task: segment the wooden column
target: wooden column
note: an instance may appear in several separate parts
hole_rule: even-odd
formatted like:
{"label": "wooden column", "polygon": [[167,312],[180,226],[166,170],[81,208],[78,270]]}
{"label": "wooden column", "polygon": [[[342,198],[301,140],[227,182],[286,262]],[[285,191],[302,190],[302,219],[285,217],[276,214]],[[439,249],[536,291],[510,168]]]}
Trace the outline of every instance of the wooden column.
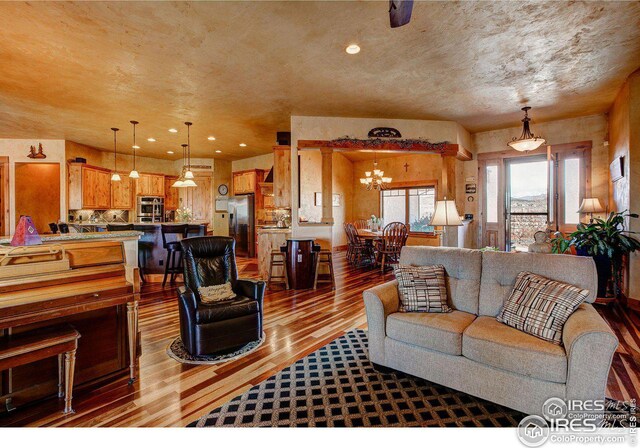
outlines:
{"label": "wooden column", "polygon": [[321,148],[322,162],[322,223],[330,224],[334,223],[333,215],[332,198],[333,195],[332,191],[332,160],[333,148]]}
{"label": "wooden column", "polygon": [[441,201],[445,196],[449,199],[456,199],[455,191],[456,187],[455,182],[456,182],[455,175],[455,164],[456,160],[455,157],[443,156],[442,159],[442,164],[441,187],[438,196]]}

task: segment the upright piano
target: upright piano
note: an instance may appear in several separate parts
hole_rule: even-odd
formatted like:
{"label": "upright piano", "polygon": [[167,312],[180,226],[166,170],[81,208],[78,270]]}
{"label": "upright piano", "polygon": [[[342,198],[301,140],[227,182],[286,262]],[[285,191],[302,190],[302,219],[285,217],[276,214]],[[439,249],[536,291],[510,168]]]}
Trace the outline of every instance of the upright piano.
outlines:
{"label": "upright piano", "polygon": [[[21,247],[0,247],[0,338],[28,331],[37,333],[38,328],[64,323],[72,325],[81,335],[76,356],[75,386],[90,385],[104,379],[119,376],[126,378],[126,371],[130,384],[135,381],[138,354],[138,306],[140,285],[137,266],[127,266],[123,242],[104,240],[80,240]],[[0,393],[0,415],[30,402],[56,397],[58,373],[57,359],[51,358],[1,372]]]}

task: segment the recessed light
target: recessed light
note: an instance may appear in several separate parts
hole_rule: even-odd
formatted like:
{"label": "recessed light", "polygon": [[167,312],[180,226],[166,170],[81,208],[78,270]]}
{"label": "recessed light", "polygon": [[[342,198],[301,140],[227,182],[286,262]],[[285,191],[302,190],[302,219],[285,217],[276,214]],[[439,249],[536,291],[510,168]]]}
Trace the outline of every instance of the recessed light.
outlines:
{"label": "recessed light", "polygon": [[169,150],[168,152],[167,150],[167,154],[174,154],[174,151]]}
{"label": "recessed light", "polygon": [[223,151],[219,150],[215,150],[216,153],[220,153]]}
{"label": "recessed light", "polygon": [[133,145],[132,148],[135,149],[140,149],[140,146],[136,145]]}
{"label": "recessed light", "polygon": [[168,131],[172,133],[177,133],[178,131],[178,130],[174,128],[170,128]]}
{"label": "recessed light", "polygon": [[240,143],[239,146],[242,147],[246,147],[247,146],[246,143]]}
{"label": "recessed light", "polygon": [[351,44],[347,46],[345,50],[347,53],[352,55],[356,54],[360,52],[360,46],[356,44]]}
{"label": "recessed light", "polygon": [[148,138],[147,141],[152,142],[156,142],[156,139],[154,138]]}
{"label": "recessed light", "polygon": [[217,139],[213,136],[209,136],[208,139],[208,140],[213,141]]}

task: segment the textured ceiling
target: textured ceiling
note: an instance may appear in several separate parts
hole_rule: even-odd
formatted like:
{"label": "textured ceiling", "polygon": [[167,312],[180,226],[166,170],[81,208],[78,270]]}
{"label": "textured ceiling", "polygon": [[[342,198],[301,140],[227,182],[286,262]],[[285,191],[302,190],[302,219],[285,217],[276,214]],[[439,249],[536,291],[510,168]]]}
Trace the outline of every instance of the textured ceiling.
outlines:
{"label": "textured ceiling", "polygon": [[[129,119],[139,120],[140,154],[164,158],[168,149],[176,150],[185,139],[183,121],[193,121],[192,140],[194,156],[211,157],[215,148],[223,151],[219,156],[235,158],[269,152],[277,130],[289,130],[290,115],[309,115],[456,120],[472,132],[519,125],[521,102],[533,105],[532,116],[537,122],[607,111],[624,79],[640,65],[640,2],[442,2],[416,3],[410,25],[393,30],[388,27],[387,2],[268,2],[176,3],[162,2],[0,3],[0,138],[63,138],[102,148],[111,148],[110,126],[121,127],[122,153],[131,146]],[[359,55],[348,56],[343,48],[354,41],[363,48]],[[169,127],[178,127],[179,134],[168,134]],[[206,141],[208,134],[218,138],[214,143]],[[152,135],[157,143],[145,142]]]}

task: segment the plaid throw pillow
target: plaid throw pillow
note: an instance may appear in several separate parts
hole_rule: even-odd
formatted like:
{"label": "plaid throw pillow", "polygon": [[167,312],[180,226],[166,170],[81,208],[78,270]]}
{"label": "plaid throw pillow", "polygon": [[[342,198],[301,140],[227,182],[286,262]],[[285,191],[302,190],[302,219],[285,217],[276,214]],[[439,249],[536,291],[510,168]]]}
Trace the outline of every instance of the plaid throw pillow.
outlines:
{"label": "plaid throw pillow", "polygon": [[400,265],[395,268],[394,272],[399,284],[400,312],[424,312],[443,313],[453,311],[447,304],[447,296],[445,276],[445,270],[443,265],[425,266],[414,266]]}
{"label": "plaid throw pillow", "polygon": [[528,272],[521,272],[517,277],[513,291],[497,318],[498,321],[529,334],[558,345],[562,345],[562,330],[565,323],[578,306],[588,297],[589,291],[575,286],[556,281]]}

